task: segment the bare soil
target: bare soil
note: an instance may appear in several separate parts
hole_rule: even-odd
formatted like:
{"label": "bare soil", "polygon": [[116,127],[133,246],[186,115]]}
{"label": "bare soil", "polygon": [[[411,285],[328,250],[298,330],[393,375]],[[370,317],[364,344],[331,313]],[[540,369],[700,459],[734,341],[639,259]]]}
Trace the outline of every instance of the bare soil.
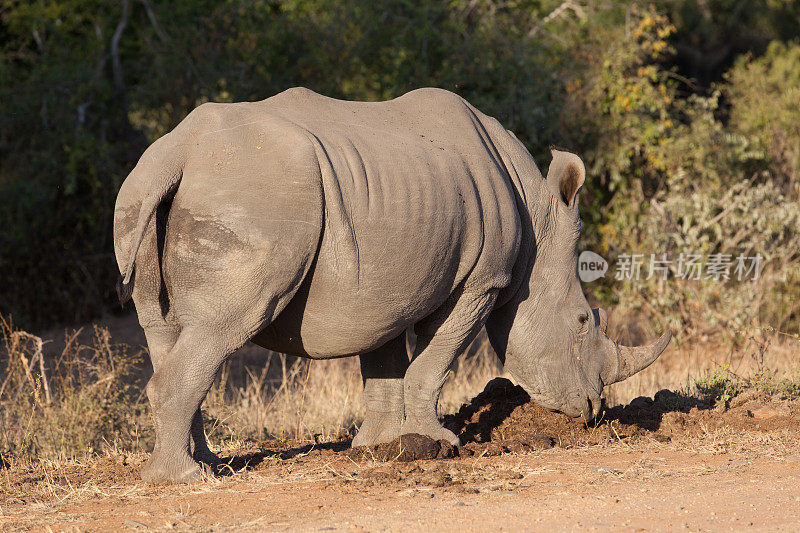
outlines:
{"label": "bare soil", "polygon": [[345,531],[413,530],[458,531],[574,529],[647,531],[686,528],[690,530],[796,530],[800,525],[800,420],[799,401],[747,392],[718,407],[663,390],[652,398],[637,398],[626,406],[605,409],[600,420],[589,424],[542,409],[508,381],[500,378],[488,383],[487,389],[443,422],[459,433],[466,445],[457,448],[413,434],[383,446],[350,450],[347,438],[325,443],[274,440],[236,444],[225,451],[225,464],[208,481],[186,486],[148,486],[139,480],[138,471],[147,457],[118,455],[78,462],[11,464],[0,471],[0,530],[66,530],[227,529]]}

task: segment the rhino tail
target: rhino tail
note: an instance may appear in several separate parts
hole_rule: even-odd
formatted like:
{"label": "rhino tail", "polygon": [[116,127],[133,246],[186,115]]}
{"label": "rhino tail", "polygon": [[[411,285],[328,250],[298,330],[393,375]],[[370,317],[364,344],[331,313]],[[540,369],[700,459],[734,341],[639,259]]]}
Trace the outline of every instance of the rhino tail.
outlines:
{"label": "rhino tail", "polygon": [[171,157],[166,161],[161,161],[159,170],[149,186],[141,204],[125,270],[117,282],[117,295],[122,306],[131,298],[133,291],[135,263],[137,254],[143,240],[144,234],[160,203],[175,193],[183,175],[183,158],[177,157]]}
{"label": "rhino tail", "polygon": [[132,275],[131,280],[126,284],[124,280],[124,275],[119,275],[116,285],[116,290],[119,301],[121,306],[124,307],[125,303],[131,299],[133,291],[133,282],[135,278],[135,271]]}

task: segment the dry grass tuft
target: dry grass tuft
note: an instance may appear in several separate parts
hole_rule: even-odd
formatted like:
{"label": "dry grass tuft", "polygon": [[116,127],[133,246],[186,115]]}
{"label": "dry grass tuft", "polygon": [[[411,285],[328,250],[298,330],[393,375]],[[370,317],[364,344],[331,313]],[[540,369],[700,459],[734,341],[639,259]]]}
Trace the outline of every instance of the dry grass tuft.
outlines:
{"label": "dry grass tuft", "polygon": [[0,453],[17,458],[44,458],[54,460],[68,460],[83,456],[138,449],[143,436],[149,429],[143,418],[144,406],[141,396],[141,380],[137,380],[134,371],[142,360],[142,352],[113,342],[107,329],[94,326],[89,344],[76,343],[79,330],[66,336],[64,350],[47,360],[44,354],[45,343],[40,337],[14,329],[9,321],[0,318],[0,336],[5,358],[5,366],[0,387]]}

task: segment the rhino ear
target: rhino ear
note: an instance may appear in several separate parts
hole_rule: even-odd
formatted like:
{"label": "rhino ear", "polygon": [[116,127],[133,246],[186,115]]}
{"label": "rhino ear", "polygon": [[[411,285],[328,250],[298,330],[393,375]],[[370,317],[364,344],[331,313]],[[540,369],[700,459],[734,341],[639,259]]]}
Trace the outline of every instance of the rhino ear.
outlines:
{"label": "rhino ear", "polygon": [[585,167],[580,157],[575,154],[550,147],[553,158],[548,171],[546,181],[548,186],[553,194],[558,196],[568,206],[573,207],[577,193],[585,181]]}

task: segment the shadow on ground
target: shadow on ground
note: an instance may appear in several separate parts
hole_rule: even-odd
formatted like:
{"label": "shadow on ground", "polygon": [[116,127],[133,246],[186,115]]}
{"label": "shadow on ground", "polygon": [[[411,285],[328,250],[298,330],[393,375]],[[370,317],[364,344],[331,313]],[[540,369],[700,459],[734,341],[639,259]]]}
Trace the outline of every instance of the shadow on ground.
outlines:
{"label": "shadow on ground", "polygon": [[275,440],[265,441],[258,443],[259,451],[220,458],[221,462],[215,469],[215,475],[222,477],[231,475],[242,470],[252,470],[267,459],[276,458],[282,460],[289,460],[315,454],[337,453],[349,449],[351,445],[351,439],[327,443],[299,444],[286,448],[287,441]]}

